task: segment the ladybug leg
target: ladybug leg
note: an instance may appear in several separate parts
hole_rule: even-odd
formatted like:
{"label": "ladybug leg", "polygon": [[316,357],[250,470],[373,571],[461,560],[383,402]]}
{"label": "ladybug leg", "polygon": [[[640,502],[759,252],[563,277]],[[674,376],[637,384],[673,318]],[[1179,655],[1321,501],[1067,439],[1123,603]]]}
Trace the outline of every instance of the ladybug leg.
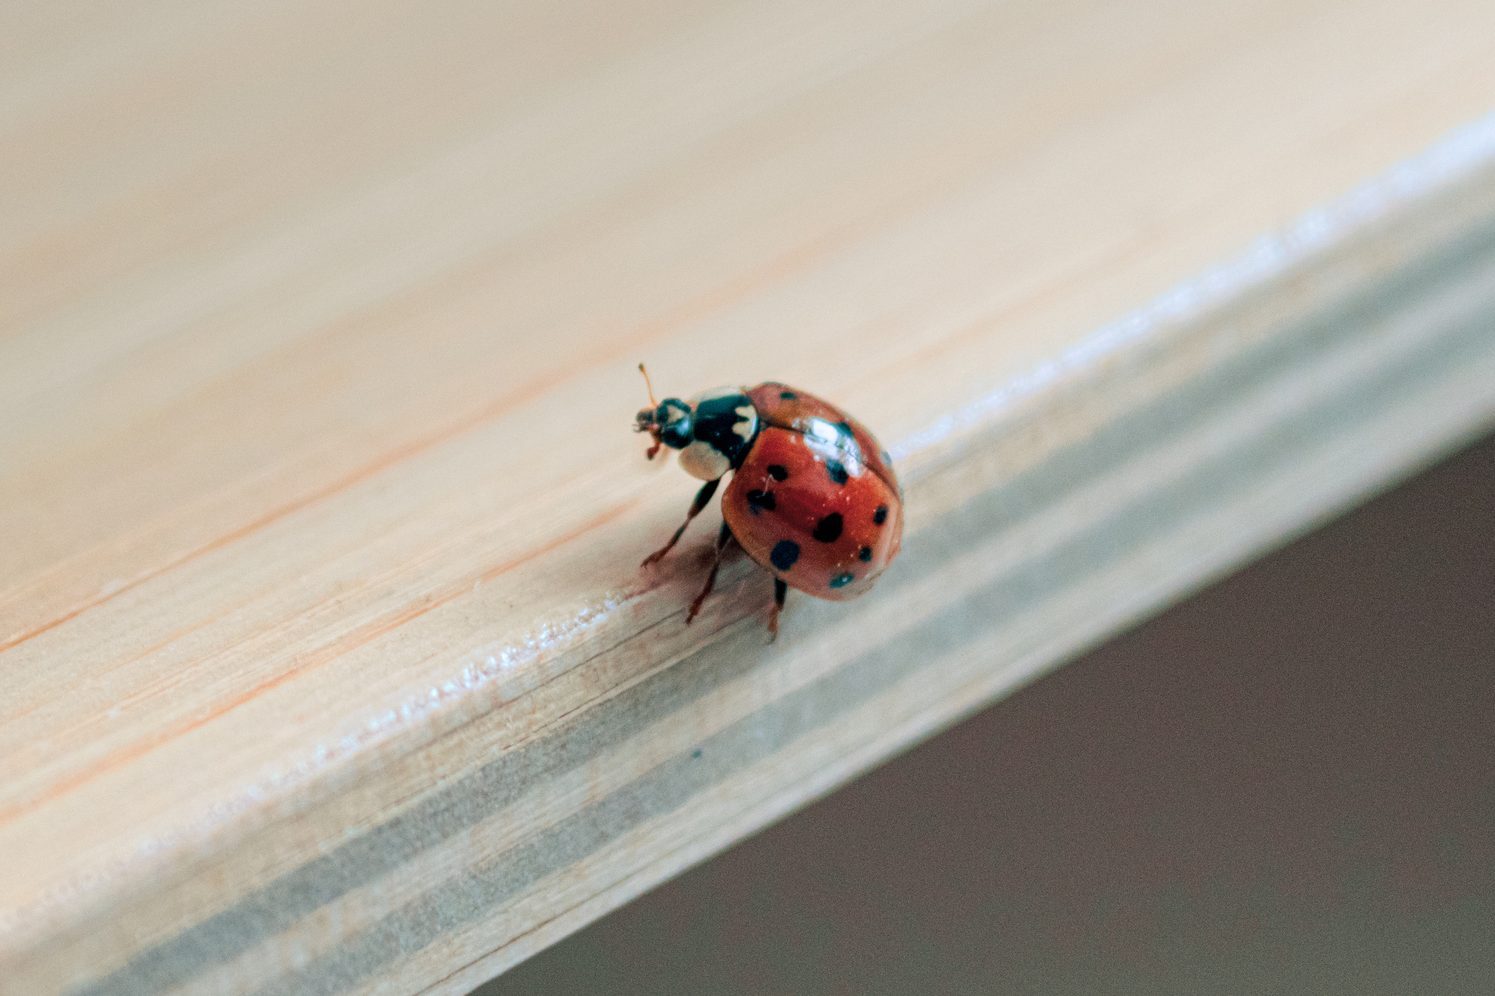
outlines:
{"label": "ladybug leg", "polygon": [[723,556],[735,540],[727,523],[723,522],[715,547],[715,556],[703,588],[691,604],[685,623],[690,624],[699,613],[702,606],[713,590]]}
{"label": "ladybug leg", "polygon": [[720,479],[707,481],[698,492],[689,510],[685,521],[676,531],[667,543],[644,560],[642,566],[647,567],[661,560],[678,542],[693,518],[705,508],[719,486]]}
{"label": "ladybug leg", "polygon": [[776,641],[779,630],[779,616],[784,607],[788,590],[788,584],[781,579],[775,578],[774,586],[774,605],[770,615],[769,626],[771,642]]}

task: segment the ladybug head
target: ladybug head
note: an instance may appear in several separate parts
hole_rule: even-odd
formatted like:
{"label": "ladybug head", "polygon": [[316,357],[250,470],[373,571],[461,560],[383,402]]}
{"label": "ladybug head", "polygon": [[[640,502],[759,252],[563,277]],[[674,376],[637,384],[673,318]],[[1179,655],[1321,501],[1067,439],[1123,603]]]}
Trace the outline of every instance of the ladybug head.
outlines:
{"label": "ladybug head", "polygon": [[679,450],[685,449],[694,439],[693,431],[694,409],[689,403],[677,398],[667,398],[655,407],[640,410],[636,416],[635,431],[649,433],[655,444],[648,453],[651,459],[658,451],[660,445]]}

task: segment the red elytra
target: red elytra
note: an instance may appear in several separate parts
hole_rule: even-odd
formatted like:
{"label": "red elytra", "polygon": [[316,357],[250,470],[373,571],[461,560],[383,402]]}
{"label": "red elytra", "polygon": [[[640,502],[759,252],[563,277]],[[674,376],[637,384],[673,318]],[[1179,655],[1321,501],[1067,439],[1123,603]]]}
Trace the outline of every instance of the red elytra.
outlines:
{"label": "red elytra", "polygon": [[688,401],[670,397],[645,409],[636,415],[635,430],[651,434],[650,459],[664,446],[679,450],[683,468],[705,481],[682,524],[666,544],[644,561],[646,567],[661,560],[678,541],[692,519],[704,509],[728,472],[734,474],[722,499],[723,523],[705,586],[692,604],[686,622],[693,619],[712,590],[722,558],[735,543],[775,577],[775,597],[769,627],[776,637],[778,620],[789,586],[822,599],[846,600],[867,592],[899,552],[903,521],[901,492],[889,457],[866,427],[837,407],[809,393],[774,381],[749,388],[723,388],[703,393]]}

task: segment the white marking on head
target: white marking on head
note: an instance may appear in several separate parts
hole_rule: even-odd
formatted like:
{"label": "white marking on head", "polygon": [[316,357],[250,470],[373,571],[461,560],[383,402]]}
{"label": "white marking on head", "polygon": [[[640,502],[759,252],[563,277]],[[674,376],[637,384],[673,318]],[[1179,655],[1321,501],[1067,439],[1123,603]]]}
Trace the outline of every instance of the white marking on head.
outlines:
{"label": "white marking on head", "polygon": [[693,442],[680,452],[679,460],[683,469],[692,476],[706,481],[719,479],[731,469],[730,460],[709,443],[697,440]]}
{"label": "white marking on head", "polygon": [[733,425],[733,431],[738,434],[745,440],[751,439],[757,430],[757,413],[755,408],[750,404],[736,407],[735,412],[740,420]]}

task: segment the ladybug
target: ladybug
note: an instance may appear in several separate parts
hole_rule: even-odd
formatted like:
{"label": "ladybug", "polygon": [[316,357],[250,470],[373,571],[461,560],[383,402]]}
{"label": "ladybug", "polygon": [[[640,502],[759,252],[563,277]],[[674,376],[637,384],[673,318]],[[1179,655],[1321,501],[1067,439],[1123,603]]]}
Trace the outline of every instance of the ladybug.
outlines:
{"label": "ladybug", "polygon": [[643,561],[645,568],[660,561],[678,542],[693,518],[704,510],[729,471],[733,476],[722,499],[723,523],[715,545],[715,557],[703,588],[691,605],[686,622],[693,620],[712,591],[722,559],[734,543],[774,576],[774,603],[769,623],[770,633],[777,637],[779,615],[790,587],[820,598],[841,601],[866,593],[899,552],[903,521],[901,491],[888,454],[862,424],[837,407],[809,393],[775,382],[706,391],[687,401],[671,397],[657,403],[642,364],[651,406],[638,412],[634,430],[651,435],[650,460],[666,447],[679,451],[681,467],[703,482],[683,522],[666,544]]}

